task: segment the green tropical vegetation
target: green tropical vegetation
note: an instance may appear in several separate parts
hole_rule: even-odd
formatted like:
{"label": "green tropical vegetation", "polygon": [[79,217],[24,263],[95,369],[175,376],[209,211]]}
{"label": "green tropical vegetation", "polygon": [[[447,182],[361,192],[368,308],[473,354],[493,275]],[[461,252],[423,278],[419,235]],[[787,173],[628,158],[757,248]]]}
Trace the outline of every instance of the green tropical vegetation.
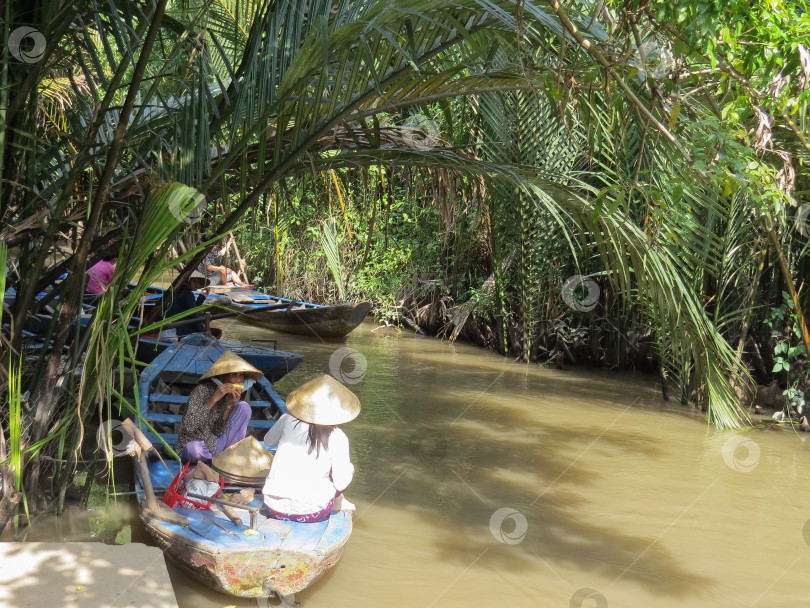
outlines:
{"label": "green tropical vegetation", "polygon": [[[753,385],[775,382],[791,407],[801,410],[808,387],[810,240],[810,115],[810,19],[806,2],[624,2],[365,0],[352,1],[226,0],[38,0],[25,5],[2,3],[4,51],[0,75],[0,255],[9,257],[4,286],[14,297],[4,302],[0,357],[4,419],[0,439],[0,529],[19,500],[34,512],[47,476],[60,506],[94,421],[133,411],[134,396],[124,390],[137,371],[132,339],[162,321],[148,318],[140,330],[129,329],[147,286],[179,264],[186,266],[175,281],[183,281],[217,238],[233,235],[254,283],[281,295],[326,303],[369,298],[378,321],[452,339],[466,339],[528,363],[643,369],[661,375],[663,392],[704,408],[710,423],[724,428],[746,424]],[[118,253],[115,281],[98,303],[88,333],[76,330],[89,254]],[[37,312],[53,313],[42,347],[34,350],[25,326]]]}

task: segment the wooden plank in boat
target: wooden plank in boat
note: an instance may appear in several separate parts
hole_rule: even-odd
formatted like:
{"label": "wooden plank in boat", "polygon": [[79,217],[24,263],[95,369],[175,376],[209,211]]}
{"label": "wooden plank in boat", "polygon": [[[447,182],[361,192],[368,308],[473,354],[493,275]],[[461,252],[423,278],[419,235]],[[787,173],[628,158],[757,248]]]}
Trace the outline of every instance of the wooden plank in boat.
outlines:
{"label": "wooden plank in boat", "polygon": [[265,429],[269,429],[273,426],[276,421],[274,420],[261,420],[251,419],[248,425],[251,428]]}
{"label": "wooden plank in boat", "polygon": [[[184,404],[188,403],[189,395],[184,395],[165,394],[157,393],[153,393],[149,395],[149,401],[153,403]],[[265,400],[248,400],[251,407],[258,408],[265,408],[270,406],[272,402]]]}
{"label": "wooden plank in boat", "polygon": [[[168,433],[161,433],[161,436],[166,442],[169,446],[174,446],[177,442],[178,438],[178,434]],[[156,437],[152,437],[150,433],[146,432],[147,436],[153,443],[163,445]]]}
{"label": "wooden plank in boat", "polygon": [[238,295],[229,296],[232,301],[238,304],[256,304],[260,303],[263,305],[268,305],[271,303],[281,303],[280,301],[265,295],[241,294],[236,294]]}
{"label": "wooden plank in boat", "polygon": [[[204,522],[198,527],[204,527],[203,536],[227,549],[279,546],[294,526],[299,524],[276,520],[266,519],[258,525],[259,535],[247,535],[243,533],[248,529],[250,518],[247,510],[236,508],[236,512],[244,522],[242,526],[237,526],[221,512],[213,509],[209,511],[207,515],[199,516]],[[192,519],[191,527],[198,531],[197,527]],[[176,509],[180,512],[187,513],[182,509]],[[213,519],[217,519],[217,524],[213,524]],[[206,513],[201,510],[196,513]],[[230,535],[226,530],[233,532]],[[210,535],[209,530],[206,526],[210,526]]]}
{"label": "wooden plank in boat", "polygon": [[208,552],[214,554],[221,553],[224,545],[223,539],[232,537],[210,521],[210,514],[204,518],[201,514],[208,512],[188,509],[175,508],[174,511],[188,517],[190,523],[188,528],[167,522],[161,522],[161,526],[165,528],[170,535],[176,538],[183,539],[186,544],[204,548]]}
{"label": "wooden plank in boat", "polygon": [[178,404],[183,404],[187,403],[189,398],[188,395],[177,395],[171,394],[153,393],[149,395],[149,402],[156,402]]}
{"label": "wooden plank in boat", "polygon": [[295,550],[305,552],[314,550],[320,542],[328,526],[329,520],[315,523],[294,523],[290,532],[282,543],[282,549]]}
{"label": "wooden plank in boat", "polygon": [[159,490],[166,490],[169,486],[180,469],[179,463],[175,461],[166,463],[170,470],[168,472],[161,462],[157,461],[149,461],[149,470],[152,484],[157,494]]}
{"label": "wooden plank in boat", "polygon": [[[298,525],[293,522],[260,516],[262,519],[259,525],[259,529],[265,534],[270,535],[274,535],[281,539],[285,538],[291,531],[294,525]],[[277,544],[280,544],[280,539]]]}
{"label": "wooden plank in boat", "polygon": [[322,552],[334,546],[340,538],[344,536],[351,524],[350,520],[352,515],[348,512],[340,511],[331,515],[328,521],[328,526],[315,550]]}
{"label": "wooden plank in boat", "polygon": [[[236,535],[237,534],[242,534],[244,531],[244,526],[237,526],[227,517],[222,513],[218,511],[212,511],[212,516],[216,519],[217,523],[213,525],[217,528],[217,524]],[[247,520],[249,523],[249,518]]]}
{"label": "wooden plank in boat", "polygon": [[262,547],[264,543],[262,534],[256,535],[247,535],[243,532],[248,528],[249,518],[244,520],[244,524],[241,528],[233,527],[234,535],[229,534],[220,527],[213,523],[213,519],[226,518],[221,512],[210,510],[195,510],[179,508],[173,509],[189,518],[191,530],[180,528],[186,531],[183,536],[212,547],[211,552],[220,552],[224,549],[248,549]]}
{"label": "wooden plank in boat", "polygon": [[218,518],[216,513],[212,510],[206,511],[183,509],[178,508],[177,511],[189,517],[190,525],[190,531],[197,542],[209,542],[214,545],[223,545],[226,539],[233,539],[234,535],[229,534],[219,526],[213,523],[214,518]]}
{"label": "wooden plank in boat", "polygon": [[147,416],[147,420],[151,422],[157,422],[172,423],[179,424],[182,420],[182,415],[169,414],[153,413],[149,412]]}

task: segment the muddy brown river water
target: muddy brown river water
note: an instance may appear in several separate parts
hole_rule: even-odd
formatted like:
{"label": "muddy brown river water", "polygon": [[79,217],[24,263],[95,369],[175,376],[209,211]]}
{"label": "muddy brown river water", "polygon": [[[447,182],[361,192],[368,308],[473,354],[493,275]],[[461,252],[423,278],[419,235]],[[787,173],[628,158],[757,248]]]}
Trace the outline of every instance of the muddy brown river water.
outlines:
{"label": "muddy brown river water", "polygon": [[[222,323],[230,340],[278,338],[280,348],[305,354],[304,364],[276,385],[282,396],[315,375],[332,372],[361,398],[363,410],[358,419],[346,426],[357,474],[346,496],[357,504],[353,534],[340,562],[323,580],[294,598],[307,608],[558,607],[781,607],[810,605],[810,504],[807,437],[780,429],[723,432],[707,427],[704,419],[672,402],[662,402],[654,379],[645,376],[589,371],[564,371],[516,363],[476,348],[364,324],[343,342],[327,343],[277,334],[233,322]],[[220,596],[172,569],[175,589],[181,608],[267,606],[266,602]],[[89,540],[88,514],[71,512],[59,523],[42,521],[29,540]],[[127,520],[134,516],[125,498],[107,516]],[[145,540],[135,516],[132,540]]]}

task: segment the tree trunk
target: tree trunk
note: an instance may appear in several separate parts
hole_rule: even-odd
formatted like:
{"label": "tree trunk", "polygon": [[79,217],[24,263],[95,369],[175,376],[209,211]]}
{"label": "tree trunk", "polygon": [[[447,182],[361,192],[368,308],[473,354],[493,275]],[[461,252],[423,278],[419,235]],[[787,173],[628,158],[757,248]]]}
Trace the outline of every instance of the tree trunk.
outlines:
{"label": "tree trunk", "polygon": [[230,232],[227,244],[225,248],[225,254],[231,246],[232,246],[238,262],[240,273],[239,273],[242,278],[249,283],[252,282],[247,273],[247,266],[236,244],[234,234]]}
{"label": "tree trunk", "polygon": [[773,229],[768,229],[768,235],[775,249],[785,285],[794,304],[794,312],[797,316],[802,339],[807,353],[810,354],[810,333],[807,326],[805,318],[802,312],[801,304],[788,264],[781,247],[778,237]]}
{"label": "tree trunk", "polygon": [[[2,499],[0,499],[0,535],[3,532],[14,514],[16,507],[20,502],[22,498],[22,494],[16,491],[12,482],[13,476],[13,472],[10,465],[2,465],[0,468],[0,476],[2,476]],[[0,425],[0,462],[6,461],[7,456],[5,436],[3,432],[2,425]]]}
{"label": "tree trunk", "polygon": [[[60,328],[53,342],[52,351],[48,358],[44,377],[37,385],[31,399],[34,417],[31,427],[30,444],[35,444],[46,436],[48,428],[53,424],[52,418],[61,395],[65,389],[65,375],[59,376],[62,349],[66,342],[73,322],[78,316],[82,294],[82,283],[85,265],[91,245],[96,234],[106,205],[114,172],[120,157],[124,137],[146,69],[151,50],[157,37],[168,0],[158,0],[129,85],[126,98],[120,111],[113,137],[105,158],[105,163],[79,245],[75,253],[69,279],[71,288],[65,291],[66,296],[60,313]],[[30,512],[35,512],[40,472],[40,453],[31,459],[26,468],[24,486]],[[55,224],[48,228],[55,234]],[[46,250],[37,254],[41,257],[47,254]]]}

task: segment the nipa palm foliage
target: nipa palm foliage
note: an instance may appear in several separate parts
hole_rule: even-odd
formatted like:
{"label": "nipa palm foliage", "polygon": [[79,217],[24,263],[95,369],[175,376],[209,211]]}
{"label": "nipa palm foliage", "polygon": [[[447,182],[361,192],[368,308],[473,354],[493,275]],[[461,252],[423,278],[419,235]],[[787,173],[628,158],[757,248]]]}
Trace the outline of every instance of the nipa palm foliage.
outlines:
{"label": "nipa palm foliage", "polygon": [[[600,189],[576,174],[568,158],[535,166],[542,156],[569,155],[580,138],[564,141],[565,121],[549,120],[555,145],[539,144],[537,121],[553,109],[539,102],[539,93],[560,89],[550,67],[523,62],[525,45],[554,50],[559,57],[595,73],[594,62],[569,50],[553,6],[544,2],[392,0],[380,1],[203,0],[136,2],[66,0],[60,3],[41,3],[25,17],[33,18],[49,43],[39,64],[3,64],[3,84],[15,86],[17,96],[4,112],[0,166],[7,179],[0,202],[4,242],[21,246],[16,259],[21,270],[5,350],[20,351],[24,318],[47,303],[36,294],[67,270],[69,278],[56,284],[57,310],[51,353],[39,362],[39,374],[31,382],[31,442],[35,443],[86,418],[95,398],[104,402],[112,392],[109,366],[131,362],[132,352],[124,329],[144,286],[163,266],[168,247],[187,231],[196,229],[185,203],[201,200],[171,184],[177,181],[206,195],[205,224],[219,216],[216,233],[225,235],[247,212],[265,205],[282,190],[274,188],[291,176],[368,166],[435,168],[486,178],[502,193],[503,207],[518,202],[522,240],[520,263],[532,282],[532,235],[556,222],[575,252],[594,246],[607,273],[624,294],[646,293],[663,333],[692,357],[715,423],[733,426],[737,421],[728,381],[734,370],[728,347],[693,297],[677,256],[654,242],[621,210],[594,212],[593,202]],[[443,100],[502,93],[517,132],[533,122],[535,127],[514,139],[516,154],[479,156],[440,147],[427,151],[402,144],[407,137],[384,137],[386,117]],[[85,265],[89,252],[120,251],[122,268],[108,297],[101,299],[86,354],[95,364],[82,368],[78,403],[65,403],[80,358],[75,345],[66,366],[61,357],[78,314]],[[38,123],[38,83],[51,74],[68,74],[73,94],[60,131]],[[604,144],[618,133],[599,116],[607,101],[595,100],[588,137],[604,140],[597,156],[606,165],[613,151]],[[585,12],[571,18],[598,41],[605,35]],[[62,262],[50,263],[59,240],[68,237],[75,245]],[[529,284],[521,291],[527,328],[535,305]],[[123,293],[141,264],[146,270],[135,290]],[[202,247],[192,251],[185,275],[205,253]],[[32,495],[39,474],[33,465],[27,491]],[[74,433],[68,449],[76,450],[82,432]]]}
{"label": "nipa palm foliage", "polygon": [[[245,73],[266,73],[255,65],[267,61],[279,87],[254,91],[245,80],[241,89],[232,82],[228,92],[236,97],[227,153],[216,161],[207,183],[222,177],[244,151],[249,151],[256,188],[245,196],[221,229],[230,228],[244,211],[257,203],[259,193],[281,176],[334,167],[383,164],[438,165],[462,171],[496,174],[504,167],[519,167],[510,173],[521,220],[521,277],[531,282],[533,248],[529,241],[538,231],[537,214],[530,210],[529,201],[542,207],[546,219],[554,219],[571,233],[575,227],[590,245],[595,245],[609,275],[625,294],[654,291],[659,297],[654,308],[662,334],[671,333],[673,341],[691,354],[710,408],[717,408],[716,423],[731,424],[737,416],[728,379],[734,375],[727,344],[707,319],[698,300],[690,296],[689,279],[683,275],[680,255],[647,248],[634,233],[635,225],[617,209],[599,216],[600,225],[588,225],[574,192],[588,192],[582,179],[559,175],[560,153],[581,141],[550,146],[544,133],[526,132],[528,124],[538,124],[543,114],[530,116],[526,109],[546,83],[519,61],[486,61],[493,48],[514,48],[514,31],[521,31],[523,19],[533,26],[526,36],[534,42],[545,42],[562,32],[553,14],[539,5],[525,5],[518,16],[504,6],[457,3],[451,12],[444,3],[404,3],[343,5],[332,14],[331,5],[310,4],[303,23],[291,24],[290,7],[277,6],[265,16],[271,32],[293,30],[300,35],[270,57],[264,50],[276,49],[271,38],[262,39],[265,46],[252,49]],[[512,144],[518,155],[484,164],[446,151],[370,147],[378,117],[425,101],[475,92],[496,94],[500,88],[517,100]],[[645,127],[635,120],[628,130],[615,94],[604,100],[594,91],[598,111],[611,107],[613,122],[601,125],[596,111],[590,114],[602,147],[594,154],[603,166],[620,167],[626,184],[644,153]],[[338,125],[355,135],[356,146],[343,146],[338,154],[322,153],[335,145],[330,136]],[[629,134],[638,141],[636,149],[618,145],[615,137]],[[519,169],[523,164],[540,165],[540,174]],[[524,306],[530,306],[530,286],[521,290]],[[619,246],[623,241],[633,243],[635,255]],[[591,27],[590,35],[599,40],[605,33]],[[655,146],[656,154],[667,154],[666,146]],[[637,257],[631,274],[628,258]],[[244,178],[234,181],[245,191]],[[609,157],[626,153],[625,161]],[[618,199],[619,191],[602,198]],[[580,15],[583,27],[590,16]],[[593,61],[584,68],[595,71]],[[557,133],[565,128],[556,122]]]}

